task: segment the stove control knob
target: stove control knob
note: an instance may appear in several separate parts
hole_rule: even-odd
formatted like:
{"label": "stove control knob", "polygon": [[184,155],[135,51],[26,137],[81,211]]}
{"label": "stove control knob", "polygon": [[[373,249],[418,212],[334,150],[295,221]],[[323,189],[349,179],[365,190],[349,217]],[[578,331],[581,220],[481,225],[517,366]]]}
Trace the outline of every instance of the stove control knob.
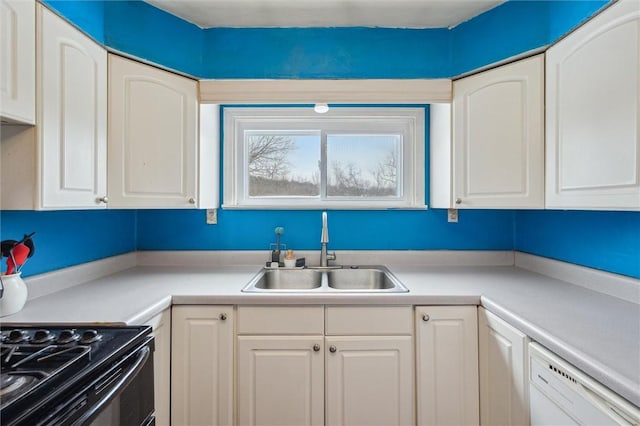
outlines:
{"label": "stove control knob", "polygon": [[7,339],[7,343],[20,343],[26,341],[28,337],[27,331],[16,329],[10,331]]}
{"label": "stove control knob", "polygon": [[61,330],[56,341],[57,343],[62,345],[74,342],[78,340],[80,336],[72,329],[63,329],[65,330]]}
{"label": "stove control knob", "polygon": [[31,339],[31,343],[36,344],[45,344],[49,342],[55,338],[55,336],[48,330],[44,329],[40,329],[35,331]]}
{"label": "stove control knob", "polygon": [[90,344],[98,341],[102,339],[102,335],[101,335],[96,331],[98,330],[90,329],[89,330],[85,330],[80,338],[79,343],[84,344]]}

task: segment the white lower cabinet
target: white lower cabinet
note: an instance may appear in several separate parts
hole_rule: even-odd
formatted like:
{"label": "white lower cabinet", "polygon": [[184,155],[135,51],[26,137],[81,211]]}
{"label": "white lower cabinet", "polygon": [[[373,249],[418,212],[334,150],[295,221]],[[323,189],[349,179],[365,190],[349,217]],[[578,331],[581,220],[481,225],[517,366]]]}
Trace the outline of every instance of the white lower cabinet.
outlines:
{"label": "white lower cabinet", "polygon": [[171,309],[166,309],[146,323],[153,328],[152,334],[155,348],[153,357],[154,363],[154,394],[155,420],[157,426],[170,426],[170,380],[171,367],[170,363],[171,357]]}
{"label": "white lower cabinet", "polygon": [[[393,307],[369,307],[277,306],[239,306],[238,311],[238,357],[237,372],[238,394],[238,424],[243,425],[412,425],[414,421],[412,310],[411,306]],[[377,335],[381,329],[385,333],[399,335]]]}
{"label": "white lower cabinet", "polygon": [[301,426],[305,425],[322,426],[324,422],[324,353],[323,336],[238,336],[238,424],[243,425],[280,425]]}
{"label": "white lower cabinet", "polygon": [[343,425],[413,425],[413,345],[412,336],[336,336],[326,338],[327,358],[326,408],[327,424],[332,426]]}
{"label": "white lower cabinet", "polygon": [[480,394],[480,403],[481,425],[528,425],[529,421],[527,368],[528,362],[528,337],[493,314],[481,307],[478,311]]}
{"label": "white lower cabinet", "polygon": [[191,306],[186,305],[172,307],[171,396],[171,425],[176,426],[209,426],[233,424],[233,383],[234,313],[233,306]]}
{"label": "white lower cabinet", "polygon": [[478,343],[477,310],[476,306],[422,306],[416,308],[417,405],[418,425],[477,425],[479,421],[478,366]]}
{"label": "white lower cabinet", "polygon": [[[173,306],[171,317],[171,423],[175,426],[192,425],[290,425],[294,426],[351,425],[477,425],[480,421],[478,354],[478,311],[476,306],[365,306],[284,305],[232,306],[185,306]],[[524,355],[506,342],[526,342],[526,335],[508,334],[513,330],[481,309],[481,353],[483,405],[483,424],[526,424],[527,409],[519,404],[522,370],[515,367]],[[505,353],[509,354],[507,365],[503,362]]]}

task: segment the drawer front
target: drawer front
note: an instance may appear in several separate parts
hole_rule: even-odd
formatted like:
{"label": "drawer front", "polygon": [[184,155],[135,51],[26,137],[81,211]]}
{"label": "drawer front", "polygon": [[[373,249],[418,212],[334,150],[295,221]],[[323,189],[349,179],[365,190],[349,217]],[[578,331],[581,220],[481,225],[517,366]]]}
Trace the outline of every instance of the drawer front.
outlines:
{"label": "drawer front", "polygon": [[237,333],[247,335],[287,335],[324,334],[324,311],[323,306],[238,306],[237,325]]}
{"label": "drawer front", "polygon": [[413,335],[413,306],[326,306],[326,335]]}

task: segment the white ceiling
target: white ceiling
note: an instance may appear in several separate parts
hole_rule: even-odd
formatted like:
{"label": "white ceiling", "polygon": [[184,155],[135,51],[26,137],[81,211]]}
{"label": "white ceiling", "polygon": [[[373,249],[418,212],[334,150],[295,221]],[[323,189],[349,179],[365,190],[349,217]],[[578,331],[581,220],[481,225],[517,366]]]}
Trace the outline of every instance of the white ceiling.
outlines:
{"label": "white ceiling", "polygon": [[430,28],[451,28],[504,2],[506,0],[145,0],[150,4],[197,25],[202,28],[221,27],[353,27]]}

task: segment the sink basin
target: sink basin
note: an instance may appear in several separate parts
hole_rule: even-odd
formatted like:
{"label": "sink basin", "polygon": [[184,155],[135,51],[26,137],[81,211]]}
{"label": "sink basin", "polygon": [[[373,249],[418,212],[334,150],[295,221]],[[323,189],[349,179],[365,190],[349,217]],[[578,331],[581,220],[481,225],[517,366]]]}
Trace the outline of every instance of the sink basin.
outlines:
{"label": "sink basin", "polygon": [[312,268],[304,269],[263,269],[241,290],[245,292],[311,292],[315,293],[330,292],[362,292],[385,293],[408,292],[407,288],[402,285],[388,269],[382,266],[347,266],[337,269]]}
{"label": "sink basin", "polygon": [[380,267],[353,267],[353,268],[328,271],[328,286],[333,289],[338,290],[363,291],[371,291],[404,292],[408,291],[386,268]]}
{"label": "sink basin", "polygon": [[255,277],[243,291],[271,291],[275,290],[288,291],[300,291],[316,289],[321,287],[322,281],[322,272],[316,270],[306,269],[295,270],[285,269],[264,269]]}

